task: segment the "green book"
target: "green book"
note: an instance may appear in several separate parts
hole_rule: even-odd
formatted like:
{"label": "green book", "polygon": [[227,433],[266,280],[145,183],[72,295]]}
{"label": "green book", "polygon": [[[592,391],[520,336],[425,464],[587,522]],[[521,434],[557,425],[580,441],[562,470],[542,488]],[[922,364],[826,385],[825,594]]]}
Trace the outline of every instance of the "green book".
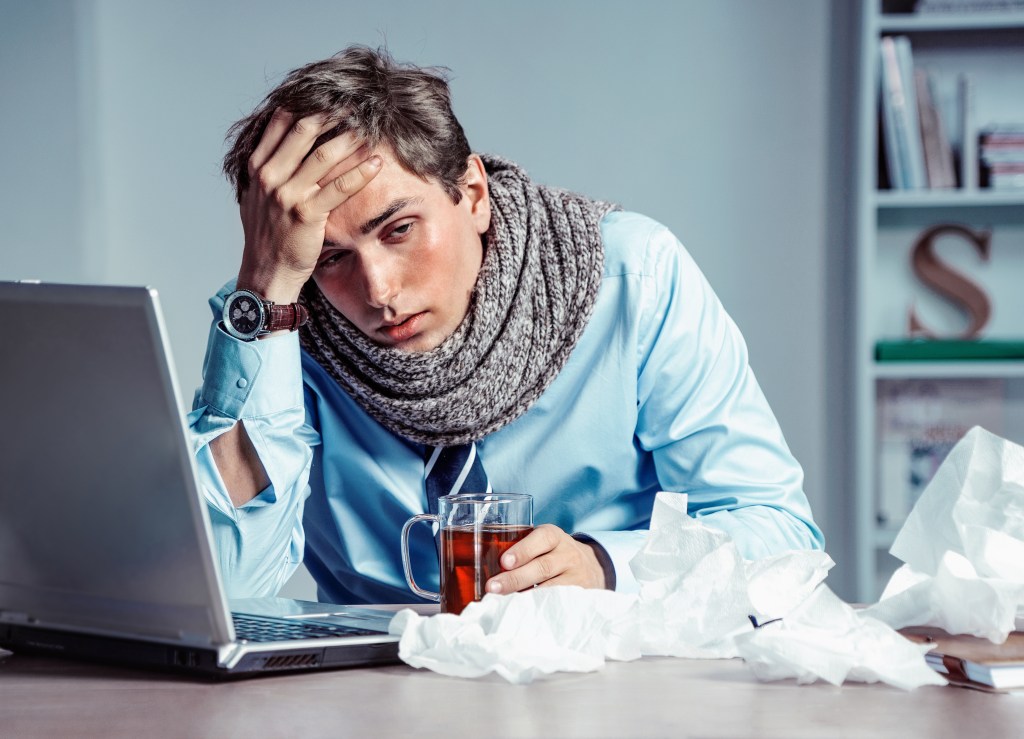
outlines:
{"label": "green book", "polygon": [[934,361],[1009,360],[1024,359],[1024,340],[963,340],[931,339],[908,339],[906,340],[885,340],[876,342],[875,357],[878,361]]}

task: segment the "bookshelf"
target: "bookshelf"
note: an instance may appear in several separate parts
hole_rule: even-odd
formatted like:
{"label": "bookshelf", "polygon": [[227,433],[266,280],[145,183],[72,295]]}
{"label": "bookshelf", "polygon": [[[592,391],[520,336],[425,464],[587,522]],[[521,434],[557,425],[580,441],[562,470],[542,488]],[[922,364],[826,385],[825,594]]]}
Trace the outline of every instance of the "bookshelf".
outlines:
{"label": "bookshelf", "polygon": [[[887,552],[907,510],[960,429],[979,422],[1005,437],[1024,444],[1024,359],[881,361],[874,358],[877,341],[907,338],[910,307],[935,334],[952,338],[968,325],[962,311],[920,282],[912,267],[912,247],[927,229],[940,224],[958,224],[989,235],[987,260],[965,240],[946,234],[933,244],[940,261],[982,289],[991,303],[991,315],[981,334],[982,339],[1024,340],[1024,189],[986,187],[977,164],[978,132],[992,126],[1024,125],[1024,4],[1012,10],[972,10],[966,1],[957,12],[914,12],[922,4],[904,0],[862,0],[858,25],[858,88],[853,105],[856,135],[853,199],[852,352],[853,395],[850,418],[852,547],[856,598],[864,603],[876,600],[898,562]],[[898,183],[889,170],[885,125],[882,39],[899,35],[908,39],[914,68],[926,70],[936,113],[952,148],[956,185],[941,189],[927,186],[913,189],[893,189]],[[969,77],[971,109],[965,136],[961,77]],[[932,448],[903,439],[926,433],[938,439]]]}

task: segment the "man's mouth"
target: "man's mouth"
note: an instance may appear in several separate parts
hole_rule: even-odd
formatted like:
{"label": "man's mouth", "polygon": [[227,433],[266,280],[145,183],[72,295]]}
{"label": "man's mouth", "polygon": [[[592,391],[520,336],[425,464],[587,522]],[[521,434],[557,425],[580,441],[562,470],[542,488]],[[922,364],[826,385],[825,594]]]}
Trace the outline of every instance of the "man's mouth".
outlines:
{"label": "man's mouth", "polygon": [[387,337],[390,342],[399,343],[407,340],[418,333],[420,320],[426,315],[425,311],[390,322],[384,324],[377,330],[382,334]]}

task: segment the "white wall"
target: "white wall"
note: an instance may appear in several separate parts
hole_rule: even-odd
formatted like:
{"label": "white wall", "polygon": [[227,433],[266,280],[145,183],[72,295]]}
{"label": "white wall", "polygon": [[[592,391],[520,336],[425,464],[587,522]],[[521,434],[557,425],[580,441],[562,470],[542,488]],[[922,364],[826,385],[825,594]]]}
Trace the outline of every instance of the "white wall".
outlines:
{"label": "white wall", "polygon": [[0,195],[0,278],[45,276],[57,280],[76,280],[88,270],[78,231],[82,220],[79,174],[82,170],[79,153],[87,145],[80,128],[81,110],[76,22],[67,0],[43,0],[25,7],[13,0],[0,0]]}
{"label": "white wall", "polygon": [[0,121],[0,153],[6,174],[0,186],[0,276],[152,284],[161,291],[183,387],[197,385],[209,315],[204,300],[237,270],[242,235],[229,189],[218,173],[223,134],[232,121],[249,111],[287,70],[355,42],[387,46],[398,59],[450,67],[456,109],[473,147],[517,159],[536,179],[613,200],[661,220],[673,229],[695,256],[749,341],[752,364],[795,452],[806,467],[808,494],[829,535],[830,497],[843,489],[828,464],[826,404],[826,211],[830,3],[819,0],[685,0],[674,2],[598,2],[591,0],[376,2],[234,0],[157,3],[129,0],[0,0],[3,115]]}

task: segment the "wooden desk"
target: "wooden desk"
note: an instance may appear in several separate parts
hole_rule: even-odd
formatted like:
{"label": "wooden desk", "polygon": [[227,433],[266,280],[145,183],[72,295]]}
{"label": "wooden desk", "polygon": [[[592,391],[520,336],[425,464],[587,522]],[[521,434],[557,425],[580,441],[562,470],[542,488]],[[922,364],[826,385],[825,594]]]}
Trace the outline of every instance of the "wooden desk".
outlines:
{"label": "wooden desk", "polygon": [[200,682],[171,675],[18,655],[0,656],[0,735],[6,739],[28,737],[325,737],[628,737],[914,737],[1019,737],[1024,729],[1024,697],[988,694],[957,688],[924,688],[909,693],[885,686],[850,684],[838,689],[823,683],[799,687],[794,682],[760,683],[739,660],[644,659],[633,663],[609,663],[602,672],[582,674],[559,673],[526,686],[515,686],[493,676],[476,680],[452,679],[403,665],[261,678],[227,683]]}

